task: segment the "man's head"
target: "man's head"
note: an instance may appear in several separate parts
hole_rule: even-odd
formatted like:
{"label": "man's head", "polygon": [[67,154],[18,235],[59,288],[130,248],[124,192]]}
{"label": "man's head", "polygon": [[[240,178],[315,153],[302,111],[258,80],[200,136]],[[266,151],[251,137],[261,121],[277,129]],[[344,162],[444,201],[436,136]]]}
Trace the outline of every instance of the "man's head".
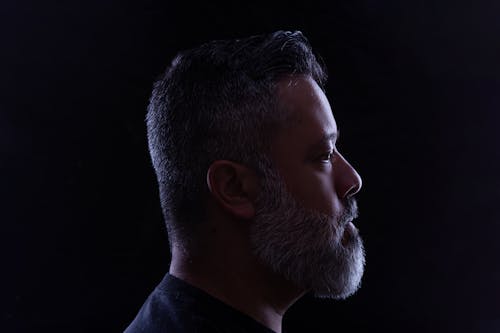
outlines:
{"label": "man's head", "polygon": [[286,120],[287,114],[277,109],[276,85],[284,75],[301,74],[310,76],[321,86],[327,78],[324,70],[317,62],[304,36],[299,32],[280,32],[272,34],[256,36],[239,40],[213,41],[196,48],[179,53],[165,73],[155,84],[147,113],[148,138],[153,164],[158,178],[162,205],[171,242],[184,242],[191,238],[193,229],[205,220],[205,199],[209,192],[206,183],[207,168],[216,160],[230,160],[243,164],[260,173],[262,157],[267,156],[267,149],[276,131]]}
{"label": "man's head", "polygon": [[[147,116],[149,147],[159,184],[161,201],[171,244],[189,252],[203,236],[197,232],[201,224],[208,223],[208,205],[214,202],[235,220],[246,220],[249,225],[249,241],[255,254],[263,263],[301,288],[314,290],[320,296],[345,297],[354,291],[359,284],[363,269],[364,258],[361,240],[350,222],[357,214],[353,197],[362,184],[359,176],[335,148],[336,124],[323,90],[326,77],[323,67],[317,62],[305,37],[299,32],[281,32],[228,41],[214,41],[179,54],[161,79],[155,84]],[[248,169],[259,179],[258,197],[232,195],[255,182],[247,180]],[[217,169],[223,169],[237,181],[244,185],[231,185],[232,191],[224,192],[230,186],[218,186]]]}

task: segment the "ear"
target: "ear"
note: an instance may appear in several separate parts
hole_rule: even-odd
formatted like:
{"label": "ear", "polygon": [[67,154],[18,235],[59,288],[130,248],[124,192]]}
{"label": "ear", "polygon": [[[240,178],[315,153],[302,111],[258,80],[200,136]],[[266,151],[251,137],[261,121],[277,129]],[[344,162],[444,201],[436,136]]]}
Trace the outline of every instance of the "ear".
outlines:
{"label": "ear", "polygon": [[231,161],[223,160],[217,160],[210,165],[207,174],[207,184],[210,192],[217,203],[225,210],[235,216],[244,219],[251,219],[255,214],[254,201],[256,197],[258,188],[257,176],[252,170],[240,164]]}

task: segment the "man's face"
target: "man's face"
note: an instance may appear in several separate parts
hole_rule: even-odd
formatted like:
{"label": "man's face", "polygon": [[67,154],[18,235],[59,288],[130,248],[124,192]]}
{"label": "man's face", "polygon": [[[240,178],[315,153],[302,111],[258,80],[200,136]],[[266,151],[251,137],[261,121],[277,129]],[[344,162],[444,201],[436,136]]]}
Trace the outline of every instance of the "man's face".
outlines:
{"label": "man's face", "polygon": [[318,86],[309,76],[294,76],[282,80],[278,85],[279,107],[290,115],[291,119],[285,127],[281,129],[271,147],[271,158],[275,168],[268,171],[262,182],[261,192],[256,204],[256,215],[251,231],[252,244],[258,257],[273,270],[300,287],[312,291],[319,297],[344,298],[355,292],[359,287],[364,267],[364,253],[362,241],[355,227],[351,222],[357,215],[357,208],[353,195],[361,188],[361,179],[357,173],[337,150],[335,146],[338,130],[327,98]]}

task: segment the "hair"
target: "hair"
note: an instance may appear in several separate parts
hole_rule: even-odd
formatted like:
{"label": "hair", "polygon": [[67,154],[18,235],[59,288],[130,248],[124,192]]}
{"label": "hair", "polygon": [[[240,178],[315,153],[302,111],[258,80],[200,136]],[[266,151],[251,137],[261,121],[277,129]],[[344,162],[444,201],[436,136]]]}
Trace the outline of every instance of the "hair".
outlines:
{"label": "hair", "polygon": [[160,78],[154,85],[146,118],[149,148],[158,183],[161,203],[171,246],[175,243],[185,244],[193,238],[195,226],[206,219],[205,201],[209,193],[206,181],[207,170],[214,161],[224,159],[239,163],[251,168],[259,175],[263,175],[268,162],[268,148],[275,132],[287,120],[286,113],[278,110],[275,91],[276,84],[286,75],[309,75],[323,90],[327,75],[323,64],[318,62],[307,40],[301,32],[279,31],[273,33],[232,40],[215,40],[178,54]]}

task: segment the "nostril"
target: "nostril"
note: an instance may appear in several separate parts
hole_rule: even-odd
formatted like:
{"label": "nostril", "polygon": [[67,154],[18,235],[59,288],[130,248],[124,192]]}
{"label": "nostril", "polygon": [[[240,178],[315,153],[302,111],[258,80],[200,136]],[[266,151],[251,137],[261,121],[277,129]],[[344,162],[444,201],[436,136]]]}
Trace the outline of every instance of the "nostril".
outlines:
{"label": "nostril", "polygon": [[359,177],[358,179],[359,181],[351,185],[351,187],[345,192],[344,197],[345,198],[349,198],[353,196],[357,193],[358,193],[361,188],[361,181]]}
{"label": "nostril", "polygon": [[353,185],[345,192],[344,197],[346,199],[347,199],[351,197],[356,193],[359,191],[357,189],[356,191],[357,185]]}

